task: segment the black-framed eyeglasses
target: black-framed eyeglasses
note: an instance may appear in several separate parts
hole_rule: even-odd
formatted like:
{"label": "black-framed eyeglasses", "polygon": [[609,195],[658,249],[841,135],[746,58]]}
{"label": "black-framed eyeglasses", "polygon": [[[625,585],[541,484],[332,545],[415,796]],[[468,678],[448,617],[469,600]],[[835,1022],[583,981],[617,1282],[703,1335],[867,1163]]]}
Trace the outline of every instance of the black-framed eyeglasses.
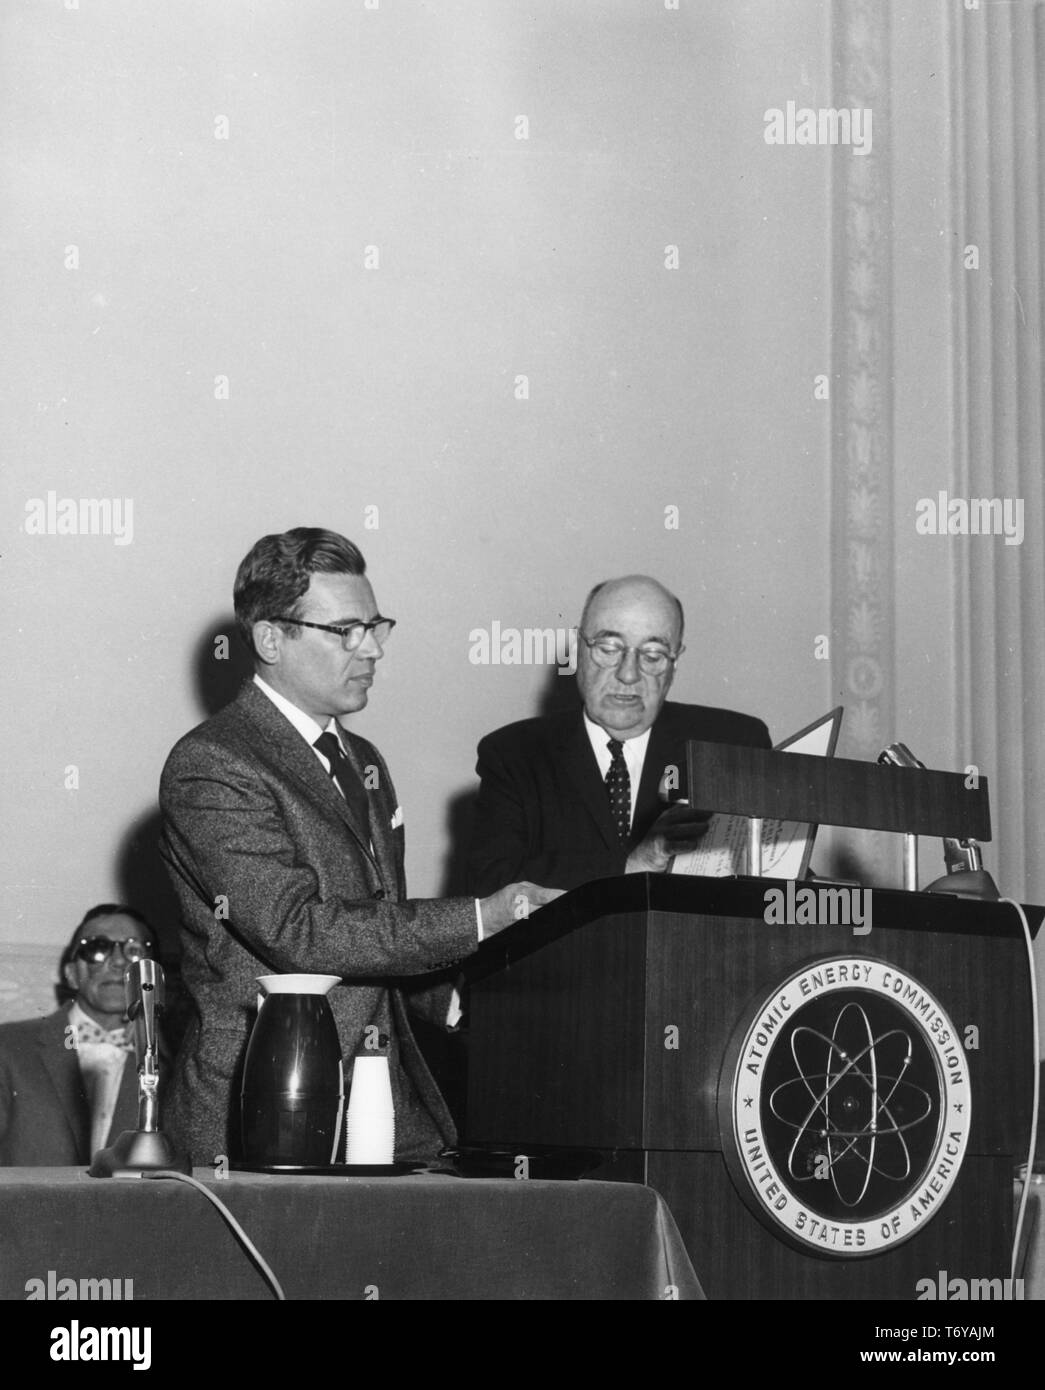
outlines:
{"label": "black-framed eyeglasses", "polygon": [[368,634],[372,634],[379,646],[383,646],[396,625],[396,620],[389,618],[379,617],[367,622],[358,622],[343,626],[337,626],[284,617],[279,617],[272,621],[300,626],[333,633],[340,637],[343,649],[347,652],[352,652],[360,647]]}
{"label": "black-framed eyeglasses", "polygon": [[590,638],[578,630],[578,635],[588,648],[595,664],[602,669],[616,669],[625,661],[628,653],[635,652],[640,670],[646,675],[659,675],[664,673],[670,664],[674,664],[685,649],[684,645],[674,652],[656,643],[633,647],[613,638]]}
{"label": "black-framed eyeglasses", "polygon": [[151,941],[142,941],[136,938],[116,939],[105,937],[81,938],[73,957],[82,960],[89,964],[98,965],[108,960],[117,946],[121,948],[124,959],[129,963],[134,963],[149,956],[153,945]]}

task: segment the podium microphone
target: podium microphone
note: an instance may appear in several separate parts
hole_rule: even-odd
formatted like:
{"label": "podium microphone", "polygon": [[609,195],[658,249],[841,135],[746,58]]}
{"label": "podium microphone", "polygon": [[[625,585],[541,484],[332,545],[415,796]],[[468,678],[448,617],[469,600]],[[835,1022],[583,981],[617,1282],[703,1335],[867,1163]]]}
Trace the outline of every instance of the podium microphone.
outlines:
{"label": "podium microphone", "polygon": [[165,985],[162,967],[154,960],[146,958],[130,963],[124,978],[129,1025],[132,1029],[139,1080],[138,1129],[123,1132],[110,1147],[97,1151],[88,1170],[91,1177],[107,1177],[162,1169],[191,1173],[187,1157],[177,1153],[160,1127],[159,1093],[160,1071],[158,1016],[164,1009]]}
{"label": "podium microphone", "polygon": [[[991,875],[983,867],[981,850],[977,840],[970,838],[944,837],[943,842],[946,873],[929,884],[923,891],[930,893],[945,893],[960,897],[989,901],[999,901],[1000,893]],[[913,755],[906,745],[898,742],[888,746],[878,757],[878,764],[926,771],[925,765]],[[914,867],[912,880],[905,885],[914,890],[917,886],[917,836],[907,836],[908,840],[913,842]]]}

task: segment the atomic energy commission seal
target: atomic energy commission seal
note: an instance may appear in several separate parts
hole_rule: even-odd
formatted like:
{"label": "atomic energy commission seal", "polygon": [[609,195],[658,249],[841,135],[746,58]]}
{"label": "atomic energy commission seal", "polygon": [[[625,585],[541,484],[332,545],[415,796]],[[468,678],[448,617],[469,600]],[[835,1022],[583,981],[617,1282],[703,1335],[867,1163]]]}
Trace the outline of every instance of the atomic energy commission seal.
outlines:
{"label": "atomic energy commission seal", "polygon": [[965,1153],[971,1118],[969,1071],[961,1041],[952,1021],[923,983],[885,961],[864,957],[835,956],[813,961],[761,995],[746,1014],[727,1051],[719,1088],[720,1130],[729,1172],[747,1204],[780,1236],[803,1249],[846,1258],[875,1254],[912,1236],[941,1209],[957,1178]]}

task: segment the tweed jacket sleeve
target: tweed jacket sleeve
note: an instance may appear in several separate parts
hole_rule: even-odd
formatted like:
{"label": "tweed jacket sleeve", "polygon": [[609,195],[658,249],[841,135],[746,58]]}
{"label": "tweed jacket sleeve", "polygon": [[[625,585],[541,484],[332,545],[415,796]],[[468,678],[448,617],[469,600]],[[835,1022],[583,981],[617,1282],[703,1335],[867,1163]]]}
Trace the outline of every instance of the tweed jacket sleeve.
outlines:
{"label": "tweed jacket sleeve", "polygon": [[472,899],[401,900],[390,861],[384,868],[346,822],[346,808],[304,743],[301,764],[288,767],[267,753],[208,735],[206,724],[176,745],[162,774],[160,796],[163,824],[161,850],[171,870],[182,905],[186,930],[205,939],[210,966],[221,976],[230,963],[223,955],[236,952],[236,939],[274,971],[330,973],[346,978],[412,976],[440,970],[476,950],[475,907]]}

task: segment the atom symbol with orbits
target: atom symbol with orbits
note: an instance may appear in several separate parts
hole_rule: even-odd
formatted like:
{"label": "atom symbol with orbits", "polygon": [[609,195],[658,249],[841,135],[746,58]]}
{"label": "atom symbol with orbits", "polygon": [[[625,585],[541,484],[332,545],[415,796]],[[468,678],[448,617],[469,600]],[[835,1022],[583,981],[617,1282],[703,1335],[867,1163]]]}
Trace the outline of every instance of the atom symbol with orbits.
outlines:
{"label": "atom symbol with orbits", "polygon": [[904,1079],[912,1058],[911,1038],[903,1029],[891,1029],[876,1037],[862,1006],[849,1001],[838,1013],[830,1037],[819,1030],[798,1026],[789,1039],[797,1076],[775,1087],[769,1097],[771,1114],[796,1133],[788,1155],[788,1173],[796,1181],[809,1181],[820,1174],[796,1171],[796,1155],[809,1153],[810,1139],[825,1159],[835,1196],[847,1207],[856,1207],[866,1194],[873,1175],[895,1182],[907,1180],[913,1170],[905,1132],[922,1124],[933,1111],[929,1092]]}

